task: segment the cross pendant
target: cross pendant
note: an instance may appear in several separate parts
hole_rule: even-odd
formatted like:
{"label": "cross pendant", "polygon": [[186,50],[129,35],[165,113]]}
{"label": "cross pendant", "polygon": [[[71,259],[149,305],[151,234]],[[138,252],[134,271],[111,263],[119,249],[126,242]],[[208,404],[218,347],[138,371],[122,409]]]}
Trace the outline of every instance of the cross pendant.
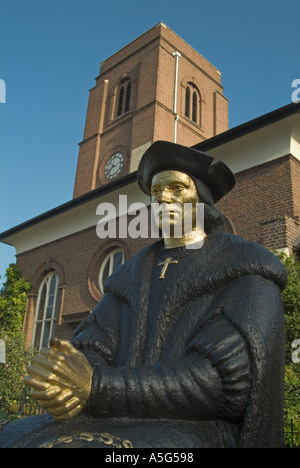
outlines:
{"label": "cross pendant", "polygon": [[169,264],[176,264],[179,262],[176,260],[172,260],[172,257],[167,257],[164,262],[159,263],[158,266],[162,266],[161,275],[160,273],[159,279],[165,279],[165,274]]}

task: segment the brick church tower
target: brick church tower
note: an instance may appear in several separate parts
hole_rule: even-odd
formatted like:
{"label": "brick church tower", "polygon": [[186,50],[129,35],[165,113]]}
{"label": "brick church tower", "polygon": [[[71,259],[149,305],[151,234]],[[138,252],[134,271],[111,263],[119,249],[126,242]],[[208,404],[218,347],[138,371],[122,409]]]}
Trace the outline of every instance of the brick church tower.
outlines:
{"label": "brick church tower", "polygon": [[220,72],[182,39],[161,22],[102,63],[95,87],[90,92],[86,121],[83,140],[80,145],[76,178],[74,190],[74,198],[136,170],[141,156],[152,142],[160,139],[177,142],[181,144],[191,146],[228,129],[228,101],[223,95]]}

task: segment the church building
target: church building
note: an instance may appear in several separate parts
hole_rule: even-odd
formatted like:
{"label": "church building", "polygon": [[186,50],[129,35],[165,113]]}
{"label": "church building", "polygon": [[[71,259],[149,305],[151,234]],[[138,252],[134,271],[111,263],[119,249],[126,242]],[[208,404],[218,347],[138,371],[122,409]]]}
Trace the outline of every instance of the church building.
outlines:
{"label": "church building", "polygon": [[114,222],[118,232],[121,224],[128,223],[134,216],[126,211],[130,205],[140,201],[149,207],[150,199],[137,187],[136,172],[139,162],[146,149],[156,140],[167,140],[204,151],[225,162],[235,174],[237,182],[235,188],[215,206],[225,215],[225,227],[227,231],[271,248],[289,253],[300,251],[300,104],[291,104],[232,129],[228,129],[228,101],[224,95],[220,72],[210,63],[163,23],[160,23],[101,63],[100,72],[90,93],[83,139],[79,146],[77,169],[72,200],[1,234],[0,241],[15,247],[18,265],[24,277],[33,286],[28,294],[24,326],[27,344],[39,348],[48,345],[50,338],[54,335],[62,339],[70,339],[79,323],[86,317],[101,299],[105,280],[112,272],[146,245],[154,241],[151,237],[120,236],[99,238],[97,228],[100,218],[99,206],[112,205],[117,209],[105,218]]}

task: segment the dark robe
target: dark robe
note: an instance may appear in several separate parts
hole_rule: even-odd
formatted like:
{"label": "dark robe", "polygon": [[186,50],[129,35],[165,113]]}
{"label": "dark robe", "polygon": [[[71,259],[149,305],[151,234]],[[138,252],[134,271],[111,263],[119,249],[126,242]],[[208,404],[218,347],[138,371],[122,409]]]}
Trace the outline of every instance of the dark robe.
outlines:
{"label": "dark robe", "polygon": [[[99,434],[109,433],[118,441],[130,441],[133,447],[191,448],[196,447],[281,447],[283,443],[283,411],[285,334],[283,311],[280,291],[286,285],[286,272],[279,260],[265,248],[221,231],[216,231],[208,235],[201,249],[163,249],[162,240],[145,248],[113,274],[106,283],[104,297],[90,315],[79,327],[72,341],[73,345],[83,351],[94,368],[91,394],[83,414],[71,421],[55,424],[49,415],[43,415],[33,431],[24,426],[15,442],[15,446],[40,446],[47,440],[51,446],[103,446]],[[159,279],[162,266],[158,266],[168,256],[179,263],[169,265],[164,279]],[[0,433],[0,447],[2,441],[12,436],[13,428],[10,422]],[[89,431],[91,441],[84,440],[84,431]],[[72,437],[66,443],[58,437],[63,435]],[[21,436],[27,430],[32,435]]]}

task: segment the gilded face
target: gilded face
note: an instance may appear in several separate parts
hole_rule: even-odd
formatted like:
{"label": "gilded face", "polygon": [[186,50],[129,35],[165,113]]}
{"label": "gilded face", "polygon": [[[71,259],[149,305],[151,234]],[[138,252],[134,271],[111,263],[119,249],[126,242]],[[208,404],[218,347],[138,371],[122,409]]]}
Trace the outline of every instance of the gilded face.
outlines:
{"label": "gilded face", "polygon": [[177,171],[172,170],[161,172],[155,175],[152,180],[151,191],[151,203],[156,203],[163,208],[159,211],[157,222],[159,227],[163,230],[163,224],[164,216],[168,217],[171,227],[178,223],[182,224],[184,216],[188,209],[190,209],[192,218],[194,217],[198,200],[198,195],[196,187],[191,177],[184,173]]}

